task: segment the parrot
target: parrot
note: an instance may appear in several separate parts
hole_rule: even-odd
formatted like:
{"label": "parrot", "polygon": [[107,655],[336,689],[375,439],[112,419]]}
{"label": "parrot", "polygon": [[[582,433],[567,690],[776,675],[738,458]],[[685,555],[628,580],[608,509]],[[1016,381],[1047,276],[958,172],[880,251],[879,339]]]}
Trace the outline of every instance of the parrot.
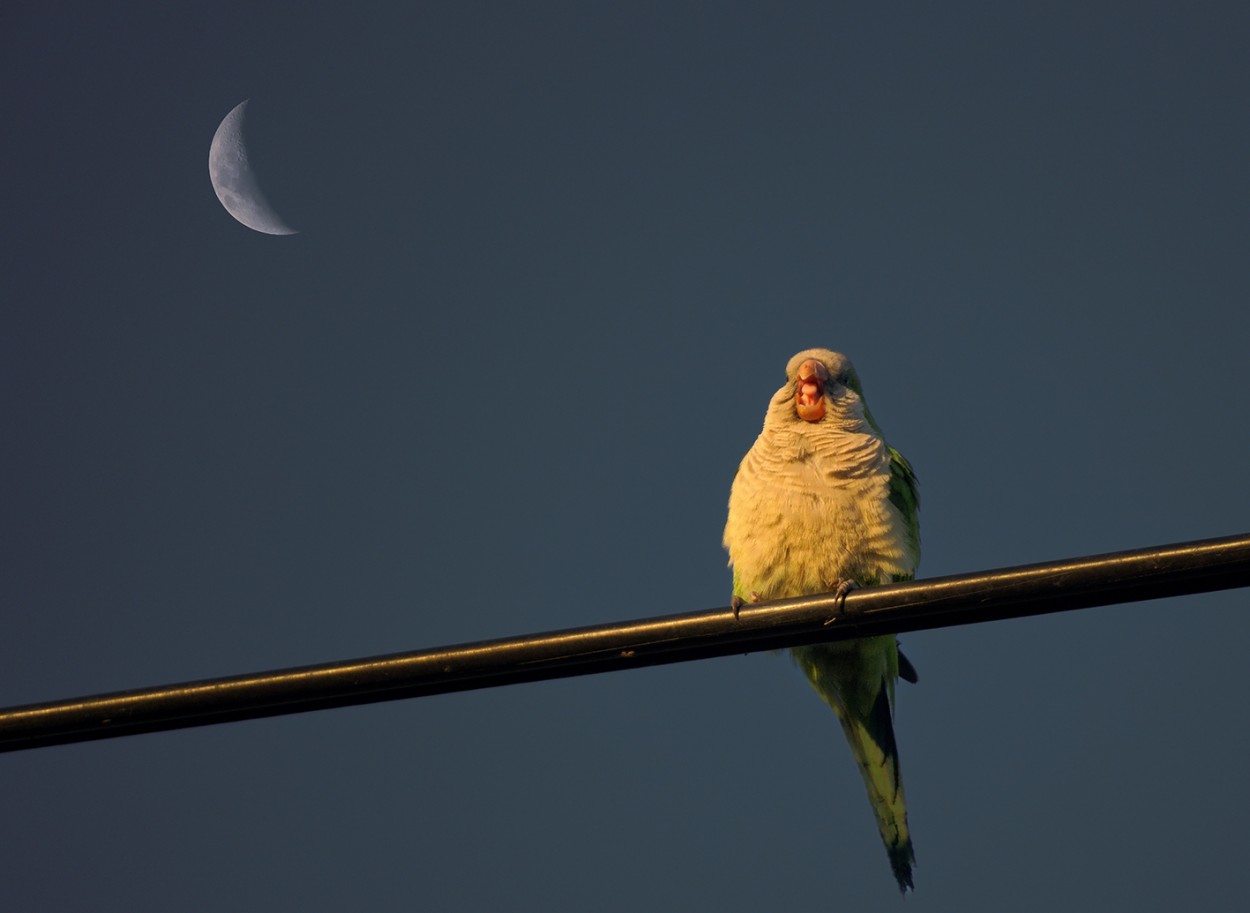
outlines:
{"label": "parrot", "polygon": [[[785,384],[771,397],[761,433],[743,458],[732,484],[723,541],[733,570],[733,606],[735,614],[747,603],[824,593],[845,597],[852,588],[913,579],[919,558],[918,495],[916,476],[906,458],[887,444],[866,403],[858,376],[846,355],[816,347],[797,353],[787,363]],[[790,652],[816,692],[836,713],[858,764],[899,891],[914,890],[912,868],[915,862],[892,719],[896,678],[916,682],[916,670],[900,652],[893,634],[793,648]]]}

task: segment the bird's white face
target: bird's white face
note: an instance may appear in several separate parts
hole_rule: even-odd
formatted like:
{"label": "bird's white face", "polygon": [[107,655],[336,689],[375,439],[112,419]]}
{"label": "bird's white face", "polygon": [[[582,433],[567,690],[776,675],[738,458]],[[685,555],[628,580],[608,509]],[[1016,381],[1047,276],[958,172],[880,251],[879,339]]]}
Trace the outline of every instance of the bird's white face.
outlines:
{"label": "bird's white face", "polygon": [[841,423],[862,421],[861,399],[855,388],[857,384],[853,367],[845,355],[825,349],[809,349],[799,353],[790,359],[786,369],[787,382],[773,397],[769,411],[769,420],[794,423],[796,419],[813,425],[828,421]]}

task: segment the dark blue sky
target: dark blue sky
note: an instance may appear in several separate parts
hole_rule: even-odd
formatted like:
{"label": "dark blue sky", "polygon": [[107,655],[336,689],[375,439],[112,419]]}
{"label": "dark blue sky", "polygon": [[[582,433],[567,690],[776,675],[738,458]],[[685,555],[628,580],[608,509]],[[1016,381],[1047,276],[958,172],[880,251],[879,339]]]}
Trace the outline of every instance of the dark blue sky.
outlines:
{"label": "dark blue sky", "polygon": [[[1247,531],[1246,301],[1250,300],[1250,12],[1236,5],[930,4],[454,4],[350,11],[343,4],[17,4],[0,13],[3,219],[0,261],[0,607],[0,704],[8,705],[728,604],[730,582],[720,541],[730,481],[795,350],[827,345],[854,358],[876,417],[921,478],[924,577]],[[757,655],[14,754],[0,758],[0,882],[13,910],[890,909],[901,903],[838,724],[784,655]],[[901,687],[896,721],[917,852],[915,911],[1235,908],[1247,844],[1246,592],[1230,592],[906,636],[921,684]],[[217,123],[246,97],[251,156],[272,205],[301,234],[275,239],[234,223],[209,186],[206,155]]]}

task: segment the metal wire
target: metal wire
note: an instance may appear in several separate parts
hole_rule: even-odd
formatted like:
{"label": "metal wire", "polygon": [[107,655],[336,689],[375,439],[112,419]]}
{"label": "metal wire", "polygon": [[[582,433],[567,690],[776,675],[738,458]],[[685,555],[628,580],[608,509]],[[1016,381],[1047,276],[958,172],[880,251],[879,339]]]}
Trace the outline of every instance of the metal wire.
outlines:
{"label": "metal wire", "polygon": [[842,602],[830,594],[744,606],[738,616],[726,608],[510,638],[0,709],[0,752],[338,707],[670,663],[813,643],[950,626],[1240,587],[1250,585],[1250,534],[854,590]]}

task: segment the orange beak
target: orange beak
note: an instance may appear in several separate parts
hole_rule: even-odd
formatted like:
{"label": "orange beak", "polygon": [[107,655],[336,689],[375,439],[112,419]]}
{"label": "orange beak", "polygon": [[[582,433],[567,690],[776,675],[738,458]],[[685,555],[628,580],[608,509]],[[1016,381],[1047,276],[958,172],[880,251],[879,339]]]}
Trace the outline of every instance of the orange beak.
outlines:
{"label": "orange beak", "polygon": [[825,413],[824,387],[828,380],[828,372],[824,365],[815,359],[808,359],[799,366],[797,373],[797,388],[795,398],[795,409],[800,418],[809,422],[821,421]]}

